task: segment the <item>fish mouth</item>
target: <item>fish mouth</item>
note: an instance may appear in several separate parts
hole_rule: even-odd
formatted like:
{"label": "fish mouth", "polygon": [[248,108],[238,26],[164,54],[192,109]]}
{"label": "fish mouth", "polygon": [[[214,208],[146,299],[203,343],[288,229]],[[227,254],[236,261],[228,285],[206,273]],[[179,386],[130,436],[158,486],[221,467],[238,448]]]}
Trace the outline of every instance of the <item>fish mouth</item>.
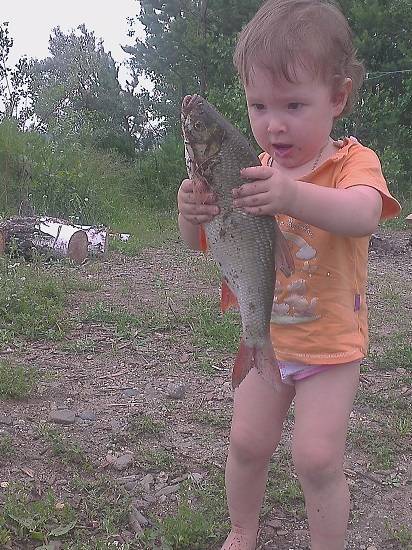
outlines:
{"label": "fish mouth", "polygon": [[182,102],[182,115],[186,118],[192,111],[196,106],[202,103],[202,99],[199,95],[195,94],[193,95],[189,95],[185,96]]}

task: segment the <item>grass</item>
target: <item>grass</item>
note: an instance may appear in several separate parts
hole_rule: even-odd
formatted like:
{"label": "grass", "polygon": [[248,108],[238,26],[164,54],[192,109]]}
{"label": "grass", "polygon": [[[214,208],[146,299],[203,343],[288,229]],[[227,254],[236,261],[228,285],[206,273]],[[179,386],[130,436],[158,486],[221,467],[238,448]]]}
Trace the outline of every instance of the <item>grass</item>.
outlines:
{"label": "grass", "polygon": [[163,422],[156,421],[148,415],[141,413],[136,413],[129,416],[128,421],[128,425],[127,430],[134,440],[140,440],[142,436],[147,435],[151,436],[160,434],[164,430],[165,426]]}
{"label": "grass", "polygon": [[38,371],[33,368],[30,368],[13,364],[5,361],[0,361],[0,399],[25,399],[35,390],[39,377]]}
{"label": "grass", "polygon": [[224,482],[222,472],[210,469],[207,477],[200,483],[193,481],[189,478],[182,486],[178,501],[177,509],[160,519],[154,527],[145,531],[141,538],[141,548],[146,550],[162,548],[162,550],[209,550],[213,542],[223,539],[229,528],[228,523],[225,519],[227,515],[224,491]]}
{"label": "grass", "polygon": [[[13,440],[11,436],[6,432],[4,433],[0,433],[0,463],[13,457],[15,453],[15,448],[13,444]],[[1,536],[0,539],[1,541]]]}
{"label": "grass", "polygon": [[367,454],[370,462],[369,469],[376,470],[390,470],[395,465],[399,451],[403,447],[403,443],[399,438],[394,430],[390,428],[379,428],[379,432],[373,429],[365,427],[358,427],[350,430],[348,439],[353,446]]}
{"label": "grass", "polygon": [[65,466],[72,465],[78,466],[86,470],[91,470],[92,466],[89,458],[87,457],[85,452],[78,443],[69,439],[57,430],[46,425],[42,425],[38,431],[40,438],[50,446],[53,456],[58,457]]}
{"label": "grass", "polygon": [[12,262],[8,257],[0,259],[0,346],[10,345],[22,340],[38,340],[44,338],[55,340],[61,338],[70,327],[71,323],[65,309],[68,295],[79,290],[90,290],[90,283],[79,279],[74,272],[68,276],[59,276],[39,263],[27,264],[23,260]]}
{"label": "grass", "polygon": [[146,336],[155,331],[169,330],[170,324],[168,318],[163,317],[157,312],[152,309],[142,309],[139,315],[130,313],[114,306],[108,306],[100,302],[88,308],[83,315],[82,322],[88,322],[99,323],[112,326],[115,330],[116,334],[122,337],[129,338]]}
{"label": "grass", "polygon": [[210,349],[218,351],[235,352],[239,345],[241,331],[240,330],[240,315],[236,312],[227,312],[224,314],[220,313],[220,308],[217,300],[212,300],[203,296],[199,296],[190,301],[188,310],[186,314],[186,322],[191,328],[193,332],[193,339],[196,346],[203,349]]}
{"label": "grass", "polygon": [[61,499],[50,489],[43,495],[36,499],[32,498],[32,487],[16,484],[10,485],[5,493],[3,505],[0,509],[0,545],[12,544],[11,548],[22,548],[21,544],[30,541],[36,542],[36,549],[55,541],[59,541],[71,550],[98,550],[119,548],[110,539],[119,532],[121,527],[126,525],[129,506],[129,501],[128,497],[106,480],[90,481],[75,476],[71,481],[72,490],[81,492],[82,498],[76,508],[66,501]]}
{"label": "grass", "polygon": [[280,507],[286,512],[293,514],[299,518],[303,518],[305,513],[303,493],[299,481],[293,471],[291,464],[291,459],[285,449],[280,448],[270,463],[269,470],[267,488],[263,510],[263,514],[269,514],[275,504]]}
{"label": "grass", "polygon": [[[122,217],[122,221],[117,223],[118,232],[111,239],[109,245],[109,250],[119,252],[128,256],[136,256],[140,254],[145,247],[156,247],[160,246],[172,238],[178,239],[177,222],[177,214],[173,211],[167,211],[149,210],[141,206],[138,213],[134,212]],[[128,239],[123,241],[119,234],[130,235]]]}
{"label": "grass", "polygon": [[387,350],[380,354],[371,354],[371,358],[379,369],[384,369],[393,370],[401,368],[405,369],[408,372],[412,373],[412,344],[410,344],[411,334],[398,335],[393,340],[391,346]]}

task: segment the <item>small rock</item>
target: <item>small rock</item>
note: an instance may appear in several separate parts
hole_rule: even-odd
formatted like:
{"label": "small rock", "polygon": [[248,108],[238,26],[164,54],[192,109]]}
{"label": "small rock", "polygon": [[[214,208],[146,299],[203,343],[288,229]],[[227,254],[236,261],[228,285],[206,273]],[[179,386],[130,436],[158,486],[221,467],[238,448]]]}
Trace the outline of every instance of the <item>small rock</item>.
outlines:
{"label": "small rock", "polygon": [[377,550],[377,547],[374,545],[370,545],[372,546],[368,546],[366,550]]}
{"label": "small rock", "polygon": [[271,527],[276,530],[279,529],[281,529],[282,526],[282,522],[280,520],[274,519],[266,522],[266,525]]}
{"label": "small rock", "polygon": [[125,453],[115,458],[112,464],[112,465],[116,470],[121,471],[125,470],[127,468],[133,463],[134,457],[134,453],[130,451],[126,451]]}
{"label": "small rock", "polygon": [[172,485],[166,486],[162,488],[156,492],[156,496],[158,496],[158,497],[163,495],[167,496],[168,495],[176,492],[179,490],[180,486],[179,484],[175,485]]}
{"label": "small rock", "polygon": [[166,391],[167,393],[167,397],[171,398],[172,399],[183,399],[186,393],[186,389],[184,385],[182,384],[169,384]]}
{"label": "small rock", "polygon": [[95,413],[92,411],[84,411],[78,414],[78,415],[80,419],[84,420],[91,421],[91,422],[96,421],[97,417]]}
{"label": "small rock", "polygon": [[11,417],[3,415],[0,415],[0,424],[7,425],[5,426],[10,426],[13,424],[13,420]]}
{"label": "small rock", "polygon": [[138,393],[138,391],[136,389],[132,388],[128,388],[123,391],[123,396],[128,397],[132,397],[137,395]]}
{"label": "small rock", "polygon": [[283,530],[277,530],[277,533],[275,533],[279,536],[285,536],[289,533],[287,531]]}
{"label": "small rock", "polygon": [[74,424],[75,420],[75,413],[68,409],[57,409],[50,412],[49,420],[57,424],[67,425]]}
{"label": "small rock", "polygon": [[154,479],[153,475],[149,474],[145,475],[140,481],[140,484],[144,489],[147,493],[150,492],[150,485],[154,483]]}

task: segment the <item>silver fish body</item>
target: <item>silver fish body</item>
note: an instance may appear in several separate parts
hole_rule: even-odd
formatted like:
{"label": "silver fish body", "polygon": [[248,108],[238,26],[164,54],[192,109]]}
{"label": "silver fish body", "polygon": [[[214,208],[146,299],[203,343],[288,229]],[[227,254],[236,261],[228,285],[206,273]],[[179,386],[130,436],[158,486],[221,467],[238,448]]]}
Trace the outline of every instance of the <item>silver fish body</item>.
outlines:
{"label": "silver fish body", "polygon": [[[204,226],[208,248],[214,259],[218,264],[225,282],[237,300],[242,322],[242,339],[232,376],[233,387],[237,387],[253,366],[276,386],[281,381],[270,338],[270,321],[275,285],[275,258],[280,239],[284,239],[274,218],[269,216],[252,216],[232,207],[232,190],[245,182],[240,176],[241,168],[260,165],[259,159],[246,139],[212,106],[200,96],[186,96],[182,106],[182,125],[186,149],[186,157],[189,176],[194,181],[194,192],[200,195],[213,189],[221,212]],[[290,264],[290,257],[283,264]]]}

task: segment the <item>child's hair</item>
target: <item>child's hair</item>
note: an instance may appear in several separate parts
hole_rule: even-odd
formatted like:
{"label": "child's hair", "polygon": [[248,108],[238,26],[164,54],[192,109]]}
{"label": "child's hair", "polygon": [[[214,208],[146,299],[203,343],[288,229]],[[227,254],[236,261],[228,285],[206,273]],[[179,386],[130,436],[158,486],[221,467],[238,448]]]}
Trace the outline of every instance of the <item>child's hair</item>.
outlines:
{"label": "child's hair", "polygon": [[247,84],[253,75],[253,67],[261,67],[269,70],[275,79],[282,77],[291,82],[296,82],[299,69],[303,68],[315,77],[332,86],[332,93],[342,84],[345,78],[352,78],[352,90],[341,116],[350,112],[355,104],[358,92],[364,78],[364,65],[357,59],[352,37],[352,32],[346,19],[333,0],[268,0],[261,7],[256,14],[240,33],[234,53],[234,64],[243,83]]}

